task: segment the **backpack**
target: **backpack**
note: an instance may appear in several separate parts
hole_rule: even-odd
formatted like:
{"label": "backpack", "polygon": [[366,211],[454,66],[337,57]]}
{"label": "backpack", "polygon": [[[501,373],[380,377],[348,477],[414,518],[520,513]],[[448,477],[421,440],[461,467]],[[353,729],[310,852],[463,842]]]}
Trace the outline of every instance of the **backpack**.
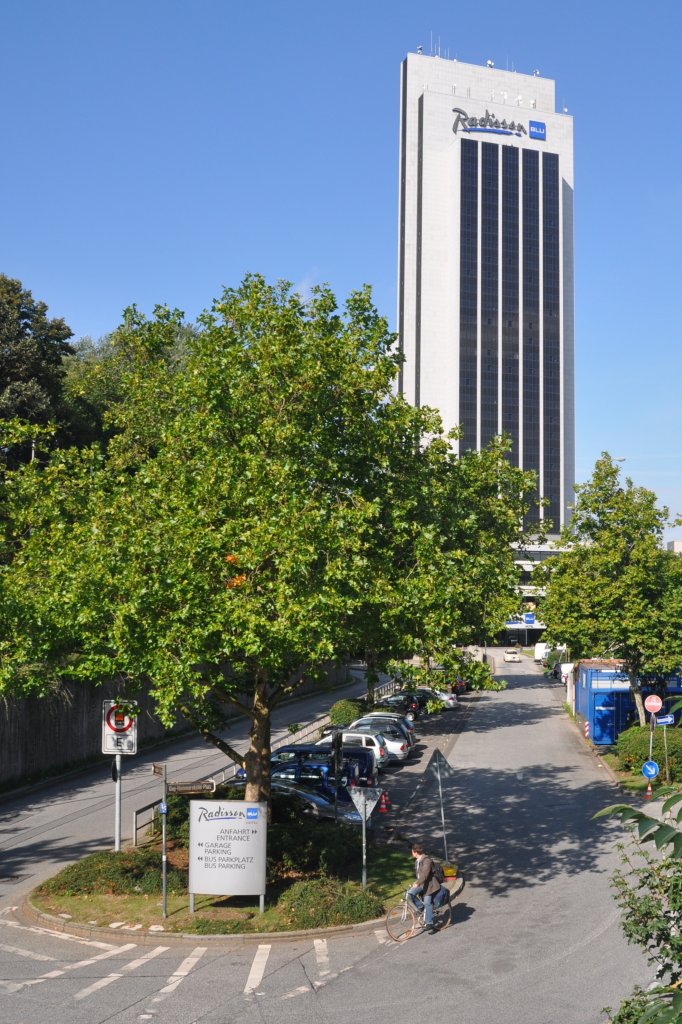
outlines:
{"label": "backpack", "polygon": [[445,877],[442,865],[439,861],[433,860],[432,863],[432,878],[440,884],[442,885],[445,879]]}

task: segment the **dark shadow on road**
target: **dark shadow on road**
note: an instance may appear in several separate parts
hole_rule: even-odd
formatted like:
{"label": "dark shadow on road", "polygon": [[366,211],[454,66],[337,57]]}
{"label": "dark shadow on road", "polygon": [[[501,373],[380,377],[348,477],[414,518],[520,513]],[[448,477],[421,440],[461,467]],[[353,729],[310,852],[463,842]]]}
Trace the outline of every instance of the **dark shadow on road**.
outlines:
{"label": "dark shadow on road", "polygon": [[[456,861],[468,882],[475,878],[475,884],[502,898],[510,891],[537,886],[561,873],[571,875],[601,870],[595,865],[599,854],[611,848],[623,832],[613,821],[592,818],[598,810],[615,801],[613,787],[604,781],[576,787],[574,776],[578,769],[534,766],[528,774],[496,769],[454,769],[454,774],[442,781],[443,797],[450,859]],[[419,838],[426,839],[432,850],[442,856],[442,836],[437,784],[428,783],[410,809],[410,821],[399,830],[408,843]]]}

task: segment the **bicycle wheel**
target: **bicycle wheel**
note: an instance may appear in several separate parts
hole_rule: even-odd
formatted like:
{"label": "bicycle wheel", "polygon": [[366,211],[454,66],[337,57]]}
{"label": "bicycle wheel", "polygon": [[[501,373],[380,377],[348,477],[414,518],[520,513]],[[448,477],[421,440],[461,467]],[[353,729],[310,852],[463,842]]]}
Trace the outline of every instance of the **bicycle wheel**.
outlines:
{"label": "bicycle wheel", "polygon": [[434,910],[434,923],[439,930],[449,927],[452,919],[452,908],[450,902],[446,901],[441,907]]}
{"label": "bicycle wheel", "polygon": [[390,937],[397,942],[403,941],[411,937],[414,933],[416,925],[416,915],[413,909],[404,902],[393,907],[388,911],[385,922],[387,931]]}

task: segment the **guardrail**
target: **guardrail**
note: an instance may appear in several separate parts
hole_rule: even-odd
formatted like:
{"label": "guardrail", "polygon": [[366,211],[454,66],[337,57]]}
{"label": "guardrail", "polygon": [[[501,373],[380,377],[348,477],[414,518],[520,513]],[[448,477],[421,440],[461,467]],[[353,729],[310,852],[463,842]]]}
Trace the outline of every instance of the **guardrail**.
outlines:
{"label": "guardrail", "polygon": [[[161,802],[160,798],[133,811],[132,839],[134,848],[152,842],[160,836],[161,831],[159,810]],[[273,744],[272,751],[292,743],[304,743],[319,738],[319,730],[329,724],[329,716],[325,715],[304,726]],[[231,760],[225,768],[195,781],[214,780],[217,786],[230,781],[235,775],[239,766]],[[375,687],[375,697],[393,692],[396,686],[394,679]]]}

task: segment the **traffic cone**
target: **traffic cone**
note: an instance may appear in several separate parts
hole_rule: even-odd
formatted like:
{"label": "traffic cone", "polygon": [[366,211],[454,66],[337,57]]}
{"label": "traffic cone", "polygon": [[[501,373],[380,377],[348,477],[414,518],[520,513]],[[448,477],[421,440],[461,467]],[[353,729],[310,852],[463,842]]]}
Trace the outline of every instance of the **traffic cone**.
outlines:
{"label": "traffic cone", "polygon": [[389,802],[388,797],[386,791],[383,791],[380,798],[379,802],[378,811],[380,813],[387,813],[389,810]]}
{"label": "traffic cone", "polygon": [[651,782],[649,782],[647,786],[646,795],[645,794],[645,799],[650,799],[652,795],[652,789]]}

